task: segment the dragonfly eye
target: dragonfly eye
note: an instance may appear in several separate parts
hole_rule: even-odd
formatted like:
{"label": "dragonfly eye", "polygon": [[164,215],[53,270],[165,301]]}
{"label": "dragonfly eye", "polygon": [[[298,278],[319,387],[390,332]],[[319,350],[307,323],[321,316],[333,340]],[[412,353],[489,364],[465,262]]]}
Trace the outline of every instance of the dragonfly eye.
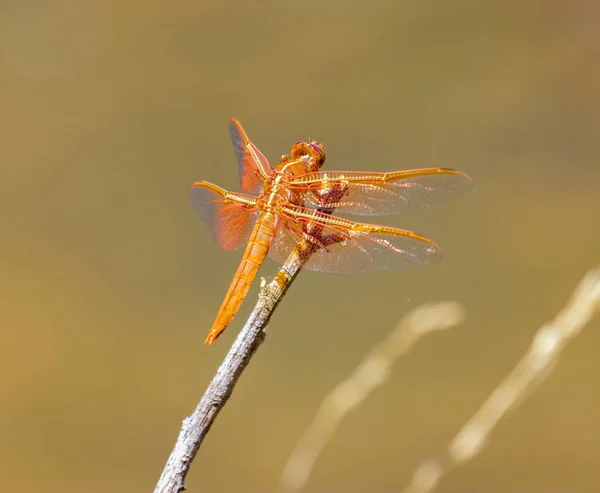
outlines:
{"label": "dragonfly eye", "polygon": [[293,159],[297,159],[302,157],[303,155],[310,154],[307,149],[307,143],[302,141],[300,141],[295,143],[292,147],[290,154],[290,158]]}
{"label": "dragonfly eye", "polygon": [[313,152],[313,155],[317,163],[319,168],[325,163],[326,156],[323,144],[321,144],[315,141],[310,141],[309,144]]}
{"label": "dragonfly eye", "polygon": [[314,171],[318,170],[323,164],[325,160],[325,153],[323,145],[315,141],[305,142],[306,141],[301,141],[294,144],[290,153],[290,158],[295,159],[301,158],[304,156],[308,156],[314,165]]}

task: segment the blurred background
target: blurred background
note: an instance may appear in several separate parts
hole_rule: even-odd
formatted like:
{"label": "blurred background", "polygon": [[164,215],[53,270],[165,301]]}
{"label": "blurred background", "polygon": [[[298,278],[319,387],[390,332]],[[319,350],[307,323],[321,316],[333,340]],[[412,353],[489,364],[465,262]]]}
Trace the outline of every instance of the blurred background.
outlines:
{"label": "blurred background", "polygon": [[[237,116],[256,145],[274,162],[296,141],[310,137],[326,143],[328,169],[387,171],[432,166],[456,167],[474,177],[474,192],[436,208],[373,221],[429,235],[444,248],[445,259],[436,267],[346,277],[303,271],[272,318],[267,337],[203,445],[187,479],[189,491],[258,492],[272,490],[291,451],[323,397],[392,329],[403,313],[428,301],[456,300],[464,304],[469,318],[458,328],[429,337],[395,366],[391,381],[348,417],[321,455],[305,492],[399,492],[422,459],[439,453],[526,350],[536,329],[562,309],[578,280],[600,260],[600,64],[600,4],[589,0],[553,0],[424,2],[416,0],[258,2],[95,0],[4,0],[0,5],[0,304],[0,491],[8,493],[152,491],[179,432],[181,420],[191,413],[253,305],[259,288],[254,286],[235,321],[212,348],[202,344],[242,254],[221,252],[187,201],[190,183],[204,179],[239,192],[237,169],[227,130],[227,118]],[[439,493],[487,492],[552,493],[600,491],[599,318],[566,349],[553,376],[497,428],[481,456],[443,479]],[[273,276],[277,266],[268,260],[259,275]]]}

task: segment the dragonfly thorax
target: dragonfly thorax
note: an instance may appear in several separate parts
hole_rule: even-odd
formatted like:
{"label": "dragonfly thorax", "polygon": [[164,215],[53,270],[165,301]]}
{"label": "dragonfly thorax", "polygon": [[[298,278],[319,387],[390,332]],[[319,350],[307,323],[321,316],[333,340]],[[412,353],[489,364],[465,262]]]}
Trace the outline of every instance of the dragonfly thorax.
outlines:
{"label": "dragonfly thorax", "polygon": [[[263,209],[272,212],[276,211],[285,205],[288,200],[289,191],[288,190],[288,185],[293,176],[294,175],[283,166],[280,170],[276,167],[273,171],[269,181],[265,183],[263,188],[258,198],[258,203]],[[290,162],[289,164],[293,165],[294,163]]]}

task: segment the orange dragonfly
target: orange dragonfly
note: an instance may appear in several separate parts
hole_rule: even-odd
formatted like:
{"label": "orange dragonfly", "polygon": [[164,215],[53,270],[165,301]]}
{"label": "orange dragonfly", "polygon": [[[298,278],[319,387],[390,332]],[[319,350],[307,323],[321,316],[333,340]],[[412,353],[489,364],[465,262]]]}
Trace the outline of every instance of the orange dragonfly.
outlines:
{"label": "orange dragonfly", "polygon": [[[434,168],[389,172],[339,171],[320,172],[325,160],[324,145],[312,140],[296,142],[274,167],[248,138],[239,121],[231,118],[229,128],[238,163],[242,189],[250,194],[230,192],[208,182],[200,181],[193,184],[190,194],[191,204],[209,228],[214,239],[221,248],[230,251],[246,246],[241,263],[230,285],[205,343],[212,344],[234,318],[260,267],[267,255],[282,264],[292,252],[305,252],[301,261],[303,268],[324,272],[341,273],[395,269],[432,263],[441,258],[441,250],[434,241],[411,231],[356,222],[331,215],[334,211],[353,215],[366,216],[399,213],[413,208],[429,206],[470,189],[472,181],[465,173],[447,168]],[[295,248],[302,243],[304,250]]]}

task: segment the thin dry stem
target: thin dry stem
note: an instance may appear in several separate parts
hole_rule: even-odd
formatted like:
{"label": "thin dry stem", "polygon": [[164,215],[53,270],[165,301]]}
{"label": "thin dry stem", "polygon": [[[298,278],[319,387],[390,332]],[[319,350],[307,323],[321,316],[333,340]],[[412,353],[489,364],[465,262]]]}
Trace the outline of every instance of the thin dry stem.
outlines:
{"label": "thin dry stem", "polygon": [[216,373],[192,415],[184,419],[179,436],[154,491],[156,493],[177,493],[185,490],[184,482],[188,471],[204,438],[218,414],[226,403],[232,392],[237,381],[264,338],[264,330],[272,314],[301,268],[296,256],[291,256],[270,284],[262,284],[259,299],[249,318]]}
{"label": "thin dry stem", "polygon": [[425,461],[417,469],[404,493],[428,493],[432,491],[445,473],[454,466],[469,461],[480,452],[494,427],[503,416],[536,388],[549,374],[557,363],[560,353],[571,339],[581,333],[582,329],[600,309],[600,268],[596,268],[588,273],[579,284],[567,305],[554,320],[539,328],[529,349],[515,367],[492,393],[480,409],[463,427],[450,444],[442,457]]}
{"label": "thin dry stem", "polygon": [[373,390],[384,383],[388,378],[391,366],[398,357],[409,352],[417,341],[423,336],[435,330],[447,329],[460,323],[463,318],[463,310],[459,304],[452,302],[425,305],[414,310],[400,320],[396,327],[385,340],[372,350],[346,380],[340,383],[324,400],[308,428],[298,442],[287,463],[280,478],[279,491],[291,493],[299,491],[306,483],[316,460],[327,442],[339,425],[344,416],[363,402]]}

